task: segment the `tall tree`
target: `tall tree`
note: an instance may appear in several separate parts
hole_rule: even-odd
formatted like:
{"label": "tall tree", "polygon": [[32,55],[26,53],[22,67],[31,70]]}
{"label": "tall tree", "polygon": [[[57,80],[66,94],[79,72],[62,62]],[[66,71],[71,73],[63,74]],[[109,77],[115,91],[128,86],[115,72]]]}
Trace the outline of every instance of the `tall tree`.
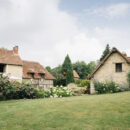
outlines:
{"label": "tall tree", "polygon": [[50,66],[46,66],[47,71],[51,73],[51,67]]}
{"label": "tall tree", "polygon": [[68,84],[74,82],[73,69],[70,58],[69,59],[69,55],[68,54],[65,58],[64,62],[62,66],[62,73],[66,78],[66,84]]}
{"label": "tall tree", "polygon": [[101,62],[105,57],[108,53],[109,55],[110,49],[109,43],[108,45],[107,43],[105,50],[104,50],[102,55],[100,59]]}
{"label": "tall tree", "polygon": [[80,77],[80,79],[86,79],[88,76],[94,69],[96,65],[97,64],[93,61],[91,61],[91,62],[87,64],[83,61],[77,61],[79,62],[75,62],[73,65],[73,69],[77,71],[77,72]]}

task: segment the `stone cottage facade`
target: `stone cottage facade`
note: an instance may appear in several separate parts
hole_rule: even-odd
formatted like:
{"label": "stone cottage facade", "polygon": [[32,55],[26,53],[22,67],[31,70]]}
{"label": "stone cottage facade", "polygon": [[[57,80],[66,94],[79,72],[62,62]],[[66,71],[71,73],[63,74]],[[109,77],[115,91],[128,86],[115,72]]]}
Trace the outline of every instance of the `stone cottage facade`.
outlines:
{"label": "stone cottage facade", "polygon": [[127,76],[127,75],[130,70],[130,57],[128,57],[125,53],[121,53],[117,48],[113,48],[109,54],[102,60],[104,61],[101,61],[93,72],[90,77],[91,79],[90,90],[91,94],[94,94],[95,93],[94,82],[94,81],[103,82],[109,81],[113,81],[119,84],[126,85],[128,85]]}
{"label": "stone cottage facade", "polygon": [[53,85],[53,82],[55,78],[39,63],[37,62],[27,61],[23,61],[20,57],[18,53],[18,46],[16,46],[12,49],[14,50],[9,50],[2,48],[0,50],[0,73],[2,73],[4,75],[8,76],[10,80],[12,80],[20,82],[26,82],[37,85],[48,86]]}
{"label": "stone cottage facade", "polygon": [[2,48],[0,50],[0,73],[1,73],[9,77],[10,79],[19,81],[20,83],[22,80],[23,67],[23,63],[19,55],[18,54],[18,48],[17,46],[12,49],[14,50],[9,50]]}

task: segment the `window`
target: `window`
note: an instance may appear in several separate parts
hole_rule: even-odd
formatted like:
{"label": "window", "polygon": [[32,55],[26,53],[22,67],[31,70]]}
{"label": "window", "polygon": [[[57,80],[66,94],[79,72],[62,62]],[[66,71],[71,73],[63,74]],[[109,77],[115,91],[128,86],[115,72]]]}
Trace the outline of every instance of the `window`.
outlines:
{"label": "window", "polygon": [[29,73],[29,76],[32,78],[34,78],[34,73]]}
{"label": "window", "polygon": [[40,74],[41,78],[44,78],[44,74]]}
{"label": "window", "polygon": [[0,65],[0,73],[3,73],[4,71],[5,65],[1,64]]}
{"label": "window", "polygon": [[122,63],[116,63],[116,72],[122,72]]}

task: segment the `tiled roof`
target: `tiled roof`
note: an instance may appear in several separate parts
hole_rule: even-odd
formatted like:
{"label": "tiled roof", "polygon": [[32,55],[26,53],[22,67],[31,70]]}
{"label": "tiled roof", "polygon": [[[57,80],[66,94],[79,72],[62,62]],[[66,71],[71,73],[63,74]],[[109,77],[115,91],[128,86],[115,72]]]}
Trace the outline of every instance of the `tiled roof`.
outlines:
{"label": "tiled roof", "polygon": [[51,75],[40,63],[31,61],[23,61],[23,78],[30,78],[32,77],[28,74],[30,73],[34,73],[34,78],[36,79],[40,79],[41,77],[42,79],[41,74],[43,74],[45,79],[55,79],[54,76]]}
{"label": "tiled roof", "polygon": [[80,78],[78,74],[74,69],[73,72],[74,78]]}
{"label": "tiled roof", "polygon": [[14,50],[9,50],[2,48],[0,48],[0,63],[7,64],[18,65],[22,65],[22,61],[20,57],[17,53],[14,52]]}
{"label": "tiled roof", "polygon": [[108,55],[100,62],[99,63],[93,72],[91,73],[90,78],[92,78],[94,74],[104,63],[111,55],[112,54],[116,52],[122,56],[126,61],[126,62],[130,64],[130,57],[127,57],[127,55],[125,55],[118,50],[118,49],[114,47],[113,49],[112,47],[112,49]]}
{"label": "tiled roof", "polygon": [[129,61],[130,63],[130,57],[127,57]]}

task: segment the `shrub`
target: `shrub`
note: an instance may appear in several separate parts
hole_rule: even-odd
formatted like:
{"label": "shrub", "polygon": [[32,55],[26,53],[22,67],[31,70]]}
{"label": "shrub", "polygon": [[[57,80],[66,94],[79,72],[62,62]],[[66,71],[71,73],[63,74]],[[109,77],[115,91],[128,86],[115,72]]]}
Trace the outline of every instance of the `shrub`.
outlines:
{"label": "shrub", "polygon": [[90,80],[76,80],[75,82],[79,87],[83,87],[88,86],[86,87],[90,88]]}
{"label": "shrub", "polygon": [[130,86],[125,84],[126,85],[122,85],[120,84],[118,88],[120,92],[126,91],[130,91]]}
{"label": "shrub", "polygon": [[4,77],[3,75],[0,75],[0,100],[15,99],[31,98],[36,98],[36,96],[37,90],[32,87],[29,85],[21,84],[18,82],[13,82],[9,81],[8,77]]}
{"label": "shrub", "polygon": [[128,74],[127,74],[129,86],[130,88],[130,70]]}
{"label": "shrub", "polygon": [[3,75],[0,75],[0,100],[17,99],[22,99],[26,98],[29,99],[38,98],[55,97],[67,97],[72,95],[70,90],[67,88],[63,88],[62,86],[52,87],[48,88],[48,90],[44,90],[43,88],[41,89],[37,89],[28,84],[21,84],[18,82],[10,82],[8,78],[9,77],[3,77]]}
{"label": "shrub", "polygon": [[113,81],[104,83],[103,82],[99,82],[95,81],[94,83],[95,89],[98,94],[107,93],[112,93],[119,92],[119,88],[118,85],[114,82]]}

